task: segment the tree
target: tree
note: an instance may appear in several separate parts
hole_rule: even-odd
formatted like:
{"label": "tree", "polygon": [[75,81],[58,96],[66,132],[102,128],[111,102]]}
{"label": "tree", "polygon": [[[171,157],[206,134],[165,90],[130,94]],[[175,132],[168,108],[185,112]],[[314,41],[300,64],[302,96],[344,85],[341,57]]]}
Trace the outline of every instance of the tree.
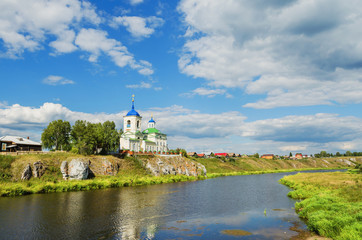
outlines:
{"label": "tree", "polygon": [[348,156],[352,156],[352,155],[351,151],[346,151],[345,155]]}
{"label": "tree", "polygon": [[116,126],[114,122],[108,121],[104,122],[103,124],[99,123],[92,123],[81,120],[77,120],[72,128],[71,134],[73,143],[77,151],[81,154],[97,154],[99,153],[106,154],[117,149],[119,145],[120,132],[116,131]]}
{"label": "tree", "polygon": [[71,128],[70,124],[68,121],[64,121],[59,119],[60,120],[55,120],[49,123],[49,125],[43,131],[41,138],[43,147],[48,148],[46,149],[63,150],[69,150],[70,148],[69,140],[69,136]]}
{"label": "tree", "polygon": [[336,152],[336,156],[339,157],[341,156],[340,152]]}
{"label": "tree", "polygon": [[101,141],[102,153],[109,153],[109,152],[117,150],[119,146],[119,141],[121,133],[116,130],[116,126],[114,122],[108,121],[107,121],[103,123],[101,129]]}
{"label": "tree", "polygon": [[256,152],[253,156],[253,157],[258,158],[259,158],[259,154],[257,153]]}
{"label": "tree", "polygon": [[289,153],[289,157],[292,157],[293,156],[291,152]]}

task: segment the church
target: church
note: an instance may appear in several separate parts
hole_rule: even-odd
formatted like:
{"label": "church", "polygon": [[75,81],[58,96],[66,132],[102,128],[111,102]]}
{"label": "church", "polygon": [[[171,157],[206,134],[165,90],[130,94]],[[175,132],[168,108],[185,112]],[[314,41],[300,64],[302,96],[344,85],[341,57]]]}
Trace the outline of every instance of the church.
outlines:
{"label": "church", "polygon": [[155,127],[156,123],[153,118],[153,115],[148,122],[148,128],[142,132],[141,129],[142,118],[140,115],[135,109],[134,104],[134,94],[132,97],[132,108],[123,119],[123,133],[120,139],[120,150],[129,150],[137,152],[142,151],[147,151],[168,152],[167,135],[162,133]]}

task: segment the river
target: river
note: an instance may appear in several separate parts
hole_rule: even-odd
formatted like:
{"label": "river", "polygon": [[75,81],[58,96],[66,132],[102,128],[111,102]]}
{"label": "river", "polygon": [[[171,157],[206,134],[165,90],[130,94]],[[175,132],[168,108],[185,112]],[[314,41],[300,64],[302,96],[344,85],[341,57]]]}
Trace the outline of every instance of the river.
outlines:
{"label": "river", "polygon": [[[276,173],[272,174],[222,177],[202,181],[109,189],[81,192],[39,194],[10,198],[0,198],[0,239],[235,239],[236,237],[230,234],[250,234],[241,239],[288,239],[299,234],[292,228],[306,229],[305,225],[298,217],[294,209],[295,200],[288,198],[287,193],[291,190],[277,182],[285,175],[296,173]],[[234,232],[227,230],[243,230]]]}

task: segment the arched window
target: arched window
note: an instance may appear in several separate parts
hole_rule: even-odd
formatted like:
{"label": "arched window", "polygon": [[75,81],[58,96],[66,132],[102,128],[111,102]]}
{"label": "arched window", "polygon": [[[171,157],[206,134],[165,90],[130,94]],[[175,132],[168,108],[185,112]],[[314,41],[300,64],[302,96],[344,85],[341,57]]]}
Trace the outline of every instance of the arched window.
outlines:
{"label": "arched window", "polygon": [[138,125],[140,125],[140,121],[137,121],[137,128],[141,127]]}
{"label": "arched window", "polygon": [[127,127],[130,128],[131,126],[131,121],[129,119],[127,122]]}

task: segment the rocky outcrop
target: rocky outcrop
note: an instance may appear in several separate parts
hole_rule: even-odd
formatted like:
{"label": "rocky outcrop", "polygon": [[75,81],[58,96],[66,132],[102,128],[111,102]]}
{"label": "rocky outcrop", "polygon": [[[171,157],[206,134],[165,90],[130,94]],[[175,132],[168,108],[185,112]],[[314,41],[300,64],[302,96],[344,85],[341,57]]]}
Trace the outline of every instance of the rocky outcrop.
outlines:
{"label": "rocky outcrop", "polygon": [[30,163],[24,168],[24,169],[21,176],[21,180],[29,180],[32,176],[32,171]]}
{"label": "rocky outcrop", "polygon": [[39,178],[43,175],[44,175],[46,168],[44,165],[41,161],[36,161],[38,162],[33,163],[33,176],[37,178]]}
{"label": "rocky outcrop", "polygon": [[113,165],[109,160],[105,159],[102,162],[103,175],[116,175],[118,171],[118,165]]}
{"label": "rocky outcrop", "polygon": [[64,161],[61,163],[60,170],[63,176],[63,179],[67,180],[69,178],[68,169],[68,162],[66,161]]}
{"label": "rocky outcrop", "polygon": [[60,167],[60,169],[62,173],[64,179],[77,180],[79,180],[88,179],[90,171],[89,166],[89,161],[87,161],[80,159],[73,159],[68,163],[67,161],[63,161]]}
{"label": "rocky outcrop", "polygon": [[200,176],[206,176],[206,170],[205,166],[201,164],[179,156],[166,157],[160,156],[156,156],[158,157],[143,160],[143,164],[146,169],[156,176],[165,175],[175,175]]}
{"label": "rocky outcrop", "polygon": [[89,170],[89,163],[85,161],[83,161],[79,159],[73,159],[68,165],[68,171],[69,179],[74,180],[72,179],[81,180],[86,179],[88,178]]}

